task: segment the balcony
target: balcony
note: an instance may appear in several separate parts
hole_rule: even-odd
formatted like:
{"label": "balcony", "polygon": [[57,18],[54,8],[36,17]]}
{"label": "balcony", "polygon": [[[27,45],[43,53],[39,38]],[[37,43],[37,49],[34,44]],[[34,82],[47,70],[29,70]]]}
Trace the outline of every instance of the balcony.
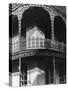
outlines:
{"label": "balcony", "polygon": [[37,38],[35,39],[28,39],[26,43],[27,43],[26,46],[27,49],[52,49],[58,51],[64,52],[65,50],[65,44],[63,42],[61,43],[57,41],[53,41],[49,39],[45,39],[39,38],[41,39]]}
{"label": "balcony", "polygon": [[[65,52],[66,50],[66,46],[63,42],[53,41],[49,39],[45,39],[39,38],[41,39],[37,38],[36,39],[32,39],[24,40],[21,39],[21,49],[20,47],[21,51],[23,50],[36,49],[48,49],[57,51],[61,52]],[[12,53],[18,52],[19,50],[19,41],[18,41],[14,43],[13,42],[12,49]]]}

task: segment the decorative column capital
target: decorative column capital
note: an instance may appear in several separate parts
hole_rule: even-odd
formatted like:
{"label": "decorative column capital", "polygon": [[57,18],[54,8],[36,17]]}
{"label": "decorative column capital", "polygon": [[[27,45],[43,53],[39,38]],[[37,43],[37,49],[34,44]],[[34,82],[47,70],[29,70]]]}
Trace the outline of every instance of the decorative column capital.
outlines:
{"label": "decorative column capital", "polygon": [[22,19],[22,14],[18,14],[17,16],[19,21],[23,20]]}
{"label": "decorative column capital", "polygon": [[54,21],[55,15],[54,11],[51,11],[50,14],[51,21]]}
{"label": "decorative column capital", "polygon": [[21,10],[21,8],[19,8],[17,14],[18,20],[21,20],[22,18],[22,14],[23,14]]}

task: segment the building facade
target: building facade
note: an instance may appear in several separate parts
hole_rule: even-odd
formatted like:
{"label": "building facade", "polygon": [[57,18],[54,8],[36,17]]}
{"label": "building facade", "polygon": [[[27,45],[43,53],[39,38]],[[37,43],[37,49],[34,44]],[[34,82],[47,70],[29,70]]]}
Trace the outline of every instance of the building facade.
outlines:
{"label": "building facade", "polygon": [[29,4],[11,3],[13,4],[9,4],[9,82],[10,86],[16,87],[21,86],[29,86],[38,85],[55,84],[62,84],[66,83],[66,14],[64,13],[65,11],[65,6],[52,6],[36,4]]}

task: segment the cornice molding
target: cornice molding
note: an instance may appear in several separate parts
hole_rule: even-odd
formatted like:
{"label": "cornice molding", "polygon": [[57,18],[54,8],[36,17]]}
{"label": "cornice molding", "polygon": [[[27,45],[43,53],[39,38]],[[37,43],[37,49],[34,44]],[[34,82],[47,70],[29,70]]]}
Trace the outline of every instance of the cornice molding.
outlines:
{"label": "cornice molding", "polygon": [[[26,4],[16,3],[12,3],[14,4],[9,4],[9,15],[14,14],[12,15],[17,15],[19,19],[21,17],[22,19],[22,16],[25,10],[29,9],[31,7],[41,7],[45,10],[49,12],[49,15],[52,11],[53,12],[55,16],[59,16],[63,18],[64,22],[66,21],[66,16],[63,12],[59,10],[54,6],[50,5],[48,7],[48,5],[34,4]],[[57,7],[58,7],[58,6],[57,5]]]}

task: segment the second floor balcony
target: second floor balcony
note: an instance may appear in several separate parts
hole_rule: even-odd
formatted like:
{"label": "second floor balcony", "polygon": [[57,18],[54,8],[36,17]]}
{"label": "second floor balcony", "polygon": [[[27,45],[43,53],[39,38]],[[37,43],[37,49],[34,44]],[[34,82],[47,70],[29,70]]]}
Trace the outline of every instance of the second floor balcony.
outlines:
{"label": "second floor balcony", "polygon": [[[11,46],[12,48],[12,53],[13,53],[25,50],[34,49],[48,49],[57,51],[61,52],[65,52],[66,50],[66,46],[63,42],[53,41],[50,39],[34,38],[25,40],[21,39],[20,43],[19,44],[19,40],[14,42],[14,44],[13,42]],[[20,44],[20,48],[19,46]]]}
{"label": "second floor balcony", "polygon": [[49,39],[35,38],[37,39],[30,39],[29,41],[29,38],[26,42],[26,48],[29,49],[51,49],[63,52],[65,51],[65,44],[63,42],[53,41]]}

